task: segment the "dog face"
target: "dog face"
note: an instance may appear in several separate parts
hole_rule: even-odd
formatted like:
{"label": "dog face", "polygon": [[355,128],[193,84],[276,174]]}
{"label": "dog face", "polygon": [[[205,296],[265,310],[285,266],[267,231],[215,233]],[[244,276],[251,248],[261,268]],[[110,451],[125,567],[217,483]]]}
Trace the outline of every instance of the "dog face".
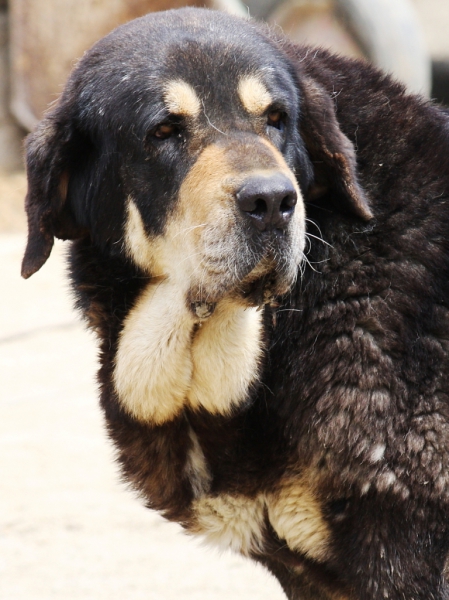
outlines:
{"label": "dog face", "polygon": [[[185,288],[189,303],[195,306],[205,301],[213,305],[225,295],[231,294],[253,304],[262,304],[268,295],[284,293],[294,281],[304,246],[304,207],[301,192],[293,171],[298,163],[305,163],[301,171],[308,176],[310,169],[297,129],[298,105],[295,84],[285,63],[277,73],[263,68],[261,58],[236,41],[230,48],[229,39],[217,40],[213,31],[195,43],[175,40],[181,33],[175,29],[168,43],[168,52],[163,68],[159,69],[147,101],[148,121],[139,133],[142,143],[136,156],[127,164],[125,242],[128,255],[143,269],[158,275],[168,275]],[[227,53],[241,58],[230,73],[228,62],[219,59]],[[164,197],[164,202],[152,203],[148,199]],[[161,175],[157,179],[152,176],[153,169]],[[266,53],[275,54],[269,46]],[[206,72],[209,79],[208,86],[204,76]]]}
{"label": "dog face", "polygon": [[[325,188],[334,187],[343,207],[366,219],[371,213],[357,183],[352,145],[339,130],[331,102],[315,85],[302,83],[283,51],[254,25],[217,13],[187,9],[152,16],[126,24],[99,42],[77,65],[58,104],[28,140],[29,195],[27,200],[30,234],[22,271],[26,278],[46,262],[54,236],[71,239],[87,236],[106,252],[130,260],[149,276],[168,278],[183,289],[187,305],[201,316],[226,296],[243,305],[261,305],[288,290],[296,279],[304,248],[305,234],[304,197],[323,183],[314,171],[313,161],[323,166]],[[325,126],[321,124],[323,109],[330,116]]]}

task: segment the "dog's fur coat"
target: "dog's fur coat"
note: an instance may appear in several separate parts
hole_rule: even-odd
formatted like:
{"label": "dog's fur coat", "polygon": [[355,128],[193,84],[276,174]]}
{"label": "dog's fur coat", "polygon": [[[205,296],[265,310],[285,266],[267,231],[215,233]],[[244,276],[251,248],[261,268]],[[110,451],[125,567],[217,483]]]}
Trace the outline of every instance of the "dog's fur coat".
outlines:
{"label": "dog's fur coat", "polygon": [[[186,9],[147,16],[121,27],[94,46],[76,66],[61,97],[28,140],[28,197],[29,239],[22,270],[26,278],[41,267],[50,254],[54,236],[72,240],[71,275],[78,306],[101,342],[101,403],[125,475],[149,505],[191,531],[262,562],[277,576],[290,600],[441,600],[449,598],[444,568],[449,545],[449,261],[449,130],[446,116],[432,104],[407,94],[402,86],[365,63],[294,45],[262,26],[206,10]],[[271,214],[272,196],[283,196]]]}

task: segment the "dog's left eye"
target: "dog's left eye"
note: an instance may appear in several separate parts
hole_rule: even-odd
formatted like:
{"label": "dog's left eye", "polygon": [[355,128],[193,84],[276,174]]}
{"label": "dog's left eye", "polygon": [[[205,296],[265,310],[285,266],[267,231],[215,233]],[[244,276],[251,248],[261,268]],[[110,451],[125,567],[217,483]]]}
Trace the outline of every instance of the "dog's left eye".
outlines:
{"label": "dog's left eye", "polygon": [[285,117],[286,117],[285,113],[279,110],[272,110],[267,115],[267,124],[269,127],[273,127],[281,131],[283,131],[285,127]]}

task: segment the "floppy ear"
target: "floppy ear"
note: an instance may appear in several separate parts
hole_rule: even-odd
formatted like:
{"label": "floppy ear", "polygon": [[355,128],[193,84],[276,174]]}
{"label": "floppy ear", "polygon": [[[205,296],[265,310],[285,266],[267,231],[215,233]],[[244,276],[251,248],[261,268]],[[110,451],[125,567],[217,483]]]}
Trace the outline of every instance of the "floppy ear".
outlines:
{"label": "floppy ear", "polygon": [[314,181],[308,193],[311,199],[331,190],[333,199],[343,210],[367,221],[373,217],[368,200],[358,181],[355,150],[350,140],[343,134],[338,123],[333,102],[325,90],[311,78],[307,76],[301,76],[301,84],[303,100],[300,127],[300,131],[314,168]]}
{"label": "floppy ear", "polygon": [[22,277],[27,278],[39,270],[49,257],[55,237],[63,239],[74,239],[82,236],[86,231],[77,224],[67,202],[71,158],[81,143],[71,123],[60,123],[54,114],[50,113],[27,139],[27,164],[28,190],[25,202],[28,221],[28,241],[22,264]]}

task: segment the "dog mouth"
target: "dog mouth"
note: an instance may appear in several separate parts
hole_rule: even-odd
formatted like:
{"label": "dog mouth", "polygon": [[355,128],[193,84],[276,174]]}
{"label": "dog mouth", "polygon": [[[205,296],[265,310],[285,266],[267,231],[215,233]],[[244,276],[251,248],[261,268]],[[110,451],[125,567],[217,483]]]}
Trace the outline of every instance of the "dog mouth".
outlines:
{"label": "dog mouth", "polygon": [[233,292],[233,296],[237,297],[243,301],[247,306],[260,306],[273,303],[276,296],[286,293],[293,283],[293,281],[288,281],[286,275],[280,267],[271,256],[267,256],[238,284]]}
{"label": "dog mouth", "polygon": [[[271,271],[261,276],[253,277],[244,280],[229,293],[227,297],[239,305],[245,308],[254,307],[262,307],[266,305],[274,305],[276,297],[288,291],[288,286],[280,284],[278,273]],[[204,320],[209,318],[214,313],[216,306],[220,300],[209,299],[198,299],[194,300],[190,299],[190,309],[195,316],[200,320]]]}
{"label": "dog mouth", "polygon": [[286,269],[286,265],[279,265],[272,256],[267,255],[246,275],[231,283],[222,280],[215,286],[211,287],[206,295],[205,290],[191,289],[188,298],[188,303],[192,312],[198,319],[203,320],[209,318],[213,313],[219,301],[226,298],[245,308],[254,307],[262,307],[266,305],[275,305],[277,297],[281,296],[288,292],[294,284],[297,269]]}
{"label": "dog mouth", "polygon": [[208,236],[208,243],[204,244],[200,262],[188,292],[187,302],[194,315],[200,319],[207,319],[214,311],[217,304],[226,298],[236,305],[245,308],[276,304],[276,298],[285,294],[292,288],[297,278],[303,255],[304,239],[302,227],[290,227],[280,234],[275,231],[268,231],[257,235],[242,228],[231,230],[228,235],[212,230],[214,234],[221,233],[221,235]]}

